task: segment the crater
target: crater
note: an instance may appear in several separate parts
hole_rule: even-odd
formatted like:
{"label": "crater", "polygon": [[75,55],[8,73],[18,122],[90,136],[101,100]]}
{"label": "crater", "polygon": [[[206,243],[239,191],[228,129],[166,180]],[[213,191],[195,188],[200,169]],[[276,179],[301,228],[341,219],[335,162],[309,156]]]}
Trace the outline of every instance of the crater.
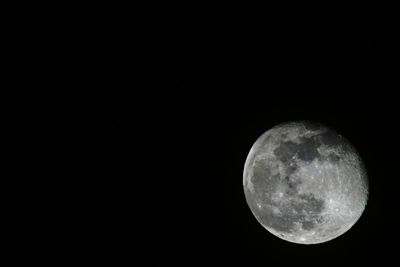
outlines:
{"label": "crater", "polygon": [[290,177],[288,176],[286,176],[283,181],[286,185],[286,189],[285,193],[290,196],[294,196],[298,194],[297,186],[301,184],[301,181],[297,180],[290,179]]}
{"label": "crater", "polygon": [[340,161],[340,157],[338,155],[334,154],[333,155],[332,153],[328,155],[328,160],[332,162],[336,163]]}
{"label": "crater", "polygon": [[288,175],[290,175],[294,173],[298,168],[297,164],[293,161],[290,161],[289,165],[286,169],[287,176]]}
{"label": "crater", "polygon": [[313,221],[309,220],[306,220],[302,222],[302,229],[307,230],[311,230],[315,228],[315,223]]}

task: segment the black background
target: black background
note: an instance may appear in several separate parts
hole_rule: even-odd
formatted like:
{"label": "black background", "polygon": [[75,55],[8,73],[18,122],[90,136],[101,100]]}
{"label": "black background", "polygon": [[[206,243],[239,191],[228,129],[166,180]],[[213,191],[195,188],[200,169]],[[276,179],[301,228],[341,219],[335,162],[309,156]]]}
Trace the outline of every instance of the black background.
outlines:
{"label": "black background", "polygon": [[[318,265],[326,263],[368,263],[375,260],[384,263],[394,259],[397,230],[397,154],[397,78],[396,22],[397,10],[392,6],[369,2],[350,2],[330,4],[251,1],[216,1],[212,4],[167,2],[115,7],[99,3],[88,6],[65,6],[52,13],[56,22],[50,32],[55,62],[63,64],[58,84],[67,85],[69,103],[57,121],[61,126],[55,133],[55,149],[60,155],[51,183],[46,183],[46,196],[42,204],[41,238],[47,246],[43,250],[43,262],[77,262],[169,266],[252,264],[282,264]],[[265,131],[278,123],[299,119],[315,120],[334,128],[350,140],[365,161],[370,179],[370,196],[367,208],[358,223],[347,233],[327,243],[305,246],[286,242],[271,235],[256,221],[245,201],[242,185],[242,175],[245,158],[254,141]]]}

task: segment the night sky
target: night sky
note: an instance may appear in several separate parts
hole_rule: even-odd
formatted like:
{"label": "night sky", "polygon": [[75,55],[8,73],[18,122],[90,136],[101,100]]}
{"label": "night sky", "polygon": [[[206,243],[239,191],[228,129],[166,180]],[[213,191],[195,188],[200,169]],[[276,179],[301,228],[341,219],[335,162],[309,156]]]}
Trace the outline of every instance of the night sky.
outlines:
{"label": "night sky", "polygon": [[[68,106],[58,120],[63,125],[54,144],[61,155],[51,183],[47,183],[38,218],[44,218],[39,230],[45,246],[42,251],[43,263],[62,263],[131,264],[135,266],[224,266],[239,264],[265,266],[279,264],[322,265],[328,263],[344,264],[349,263],[368,264],[376,260],[382,264],[391,262],[395,257],[398,232],[398,117],[398,75],[397,10],[383,2],[351,2],[328,4],[268,1],[216,1],[212,4],[165,2],[142,5],[110,6],[99,4],[91,6],[70,6],[55,17],[62,17],[54,27],[59,39],[54,61],[62,61],[64,77],[58,84],[67,85]],[[272,235],[258,223],[248,207],[244,196],[242,178],[245,159],[253,143],[262,133],[278,123],[294,120],[314,120],[334,128],[351,142],[365,161],[370,180],[370,195],[368,205],[361,218],[350,231],[331,241],[317,245],[300,245],[284,241]]]}

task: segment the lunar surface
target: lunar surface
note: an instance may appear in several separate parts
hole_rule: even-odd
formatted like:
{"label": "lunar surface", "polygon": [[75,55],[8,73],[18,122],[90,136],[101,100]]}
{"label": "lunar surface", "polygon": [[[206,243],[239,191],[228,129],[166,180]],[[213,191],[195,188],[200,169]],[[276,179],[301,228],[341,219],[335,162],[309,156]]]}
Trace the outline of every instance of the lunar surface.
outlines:
{"label": "lunar surface", "polygon": [[280,124],[262,134],[253,145],[246,159],[243,176],[244,191],[247,203],[258,222],[274,235],[286,241],[302,244],[318,244],[334,239],[347,231],[355,224],[362,214],[366,206],[368,195],[368,178],[362,160],[353,146],[343,137],[333,130],[318,123],[303,121]]}

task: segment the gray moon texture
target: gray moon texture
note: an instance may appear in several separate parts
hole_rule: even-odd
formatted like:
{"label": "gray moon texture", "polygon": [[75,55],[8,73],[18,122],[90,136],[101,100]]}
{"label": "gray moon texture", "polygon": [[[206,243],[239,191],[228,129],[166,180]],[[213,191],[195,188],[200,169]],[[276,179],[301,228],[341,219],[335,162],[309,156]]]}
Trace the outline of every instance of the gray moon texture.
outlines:
{"label": "gray moon texture", "polygon": [[316,244],[326,242],[343,234],[353,226],[361,216],[366,206],[369,192],[368,179],[364,165],[357,151],[345,138],[333,130],[318,123],[307,121],[297,121],[280,124],[263,133],[253,145],[246,159],[243,176],[244,193],[248,206],[259,223],[272,234],[286,241],[301,244]]}

